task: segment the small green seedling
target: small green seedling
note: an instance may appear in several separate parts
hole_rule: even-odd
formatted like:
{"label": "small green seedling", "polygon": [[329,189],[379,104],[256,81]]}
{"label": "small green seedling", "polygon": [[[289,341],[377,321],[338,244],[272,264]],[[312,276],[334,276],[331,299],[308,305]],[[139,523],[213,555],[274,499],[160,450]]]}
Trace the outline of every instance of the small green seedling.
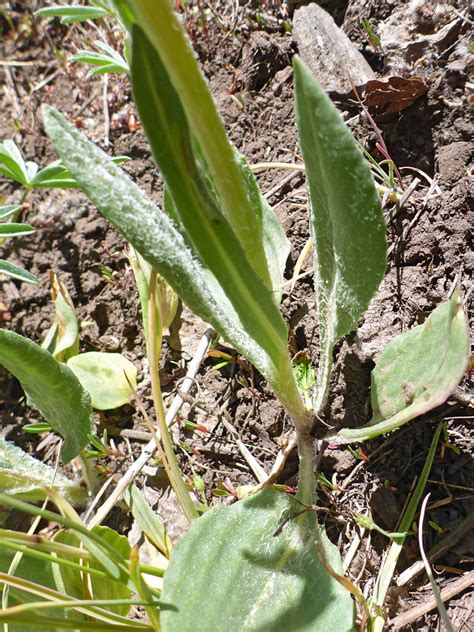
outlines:
{"label": "small green seedling", "polygon": [[[27,224],[19,223],[17,221],[28,197],[33,189],[42,188],[77,188],[78,184],[59,160],[53,162],[40,170],[38,164],[32,161],[25,161],[20,151],[13,140],[5,140],[0,145],[0,174],[1,174],[23,186],[23,193],[20,204],[0,206],[0,221],[6,219],[7,223],[0,223],[0,245],[6,238],[24,236],[35,233],[35,228]],[[33,274],[21,267],[8,261],[0,259],[0,273],[21,281],[34,284],[38,283],[38,279]],[[127,157],[120,156],[113,159],[119,164],[127,160]]]}
{"label": "small green seedling", "polygon": [[111,73],[123,73],[128,74],[130,69],[127,61],[113,48],[104,42],[96,41],[93,43],[97,50],[81,50],[72,57],[72,61],[86,63],[95,67],[89,72],[89,76],[94,76]]}

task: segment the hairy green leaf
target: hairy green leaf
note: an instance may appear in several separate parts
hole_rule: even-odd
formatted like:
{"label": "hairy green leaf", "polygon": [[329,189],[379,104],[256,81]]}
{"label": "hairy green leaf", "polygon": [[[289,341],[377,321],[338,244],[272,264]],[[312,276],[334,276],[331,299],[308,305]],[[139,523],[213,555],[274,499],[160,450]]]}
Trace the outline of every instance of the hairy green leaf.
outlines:
{"label": "hairy green leaf", "polygon": [[286,353],[287,330],[270,290],[266,288],[247,260],[248,253],[244,251],[227,220],[220,211],[212,191],[203,177],[193,153],[192,141],[187,119],[178,94],[173,87],[160,58],[139,28],[134,27],[132,39],[132,68],[131,72],[134,97],[141,119],[150,142],[154,158],[162,173],[185,231],[204,265],[212,271],[237,312],[249,335],[263,347],[276,362]]}
{"label": "hairy green leaf", "polygon": [[130,398],[137,386],[137,371],[134,365],[122,355],[118,353],[87,352],[72,356],[67,362],[67,365],[76,376],[85,390],[89,393],[93,408],[100,410],[106,410],[116,408],[129,402]]}
{"label": "hairy green leaf", "polygon": [[118,52],[106,43],[96,40],[93,44],[103,52],[99,52],[92,50],[80,50],[72,58],[73,61],[90,64],[97,67],[89,72],[90,76],[115,72],[128,74],[130,70],[127,62]]}
{"label": "hairy green leaf", "polygon": [[167,71],[170,81],[178,95],[190,127],[198,142],[217,193],[221,211],[245,252],[250,265],[268,288],[272,287],[263,245],[264,219],[261,206],[252,204],[252,193],[247,187],[244,170],[235,156],[235,150],[228,138],[222,121],[181,21],[168,0],[156,0],[152,3],[147,0],[127,0],[128,7],[133,11],[136,21],[147,36]]}
{"label": "hairy green leaf", "polygon": [[193,522],[189,531],[173,550],[169,567],[165,573],[162,600],[173,607],[161,612],[161,621],[164,632],[205,632],[222,629],[224,612],[226,631],[231,632],[279,632],[285,630],[314,632],[332,630],[347,632],[353,629],[354,608],[350,594],[325,570],[316,543],[321,545],[328,563],[338,574],[342,573],[338,550],[328,540],[322,528],[317,526],[314,514],[309,516],[305,527],[291,516],[301,511],[301,505],[288,495],[267,489],[229,507],[220,506],[212,509]]}
{"label": "hairy green leaf", "polygon": [[347,441],[362,441],[392,430],[444,403],[453,392],[461,380],[467,368],[469,355],[469,333],[467,321],[460,298],[455,295],[451,299],[438,306],[424,323],[398,336],[389,343],[379,359],[372,373],[371,395],[373,415],[370,425],[359,429],[343,429],[337,435]]}
{"label": "hairy green leaf", "polygon": [[0,329],[0,361],[20,382],[25,391],[43,416],[64,439],[61,455],[64,462],[68,462],[73,458],[89,443],[88,438],[92,428],[92,413],[90,397],[71,370],[65,365],[55,360],[51,354],[33,342],[11,331]]}
{"label": "hairy green leaf", "polygon": [[294,57],[296,115],[301,146],[305,162],[309,196],[310,222],[315,264],[315,281],[321,348],[315,410],[320,413],[325,405],[331,372],[333,348],[338,339],[356,329],[360,317],[367,308],[384,275],[386,266],[386,230],[379,198],[368,166],[361,151],[330,100],[304,64]]}
{"label": "hairy green leaf", "polygon": [[19,447],[0,438],[0,492],[25,500],[34,502],[45,498],[44,487],[51,487],[73,504],[77,505],[83,503],[86,499],[87,494],[84,487],[70,480],[62,474],[28,454]]}
{"label": "hairy green leaf", "polygon": [[240,318],[211,271],[203,268],[172,221],[160,211],[108,156],[84,137],[77,129],[52,108],[43,106],[43,116],[46,130],[66,166],[89,197],[97,206],[104,216],[165,279],[194,312],[220,332],[243,355],[258,368],[279,394],[281,401],[291,409],[298,394],[285,346],[285,356],[280,357],[277,367],[264,348],[248,335]]}

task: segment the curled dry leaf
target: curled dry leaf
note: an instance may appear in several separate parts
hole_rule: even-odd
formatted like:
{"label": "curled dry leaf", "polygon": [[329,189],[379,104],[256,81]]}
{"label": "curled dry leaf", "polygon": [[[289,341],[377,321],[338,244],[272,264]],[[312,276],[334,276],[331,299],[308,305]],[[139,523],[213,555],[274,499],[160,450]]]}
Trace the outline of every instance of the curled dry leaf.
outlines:
{"label": "curled dry leaf", "polygon": [[426,94],[428,87],[422,78],[417,76],[409,78],[393,76],[386,81],[372,80],[367,82],[365,89],[365,96],[364,103],[369,110],[380,116],[387,116],[391,114],[399,112],[413,104],[419,98]]}

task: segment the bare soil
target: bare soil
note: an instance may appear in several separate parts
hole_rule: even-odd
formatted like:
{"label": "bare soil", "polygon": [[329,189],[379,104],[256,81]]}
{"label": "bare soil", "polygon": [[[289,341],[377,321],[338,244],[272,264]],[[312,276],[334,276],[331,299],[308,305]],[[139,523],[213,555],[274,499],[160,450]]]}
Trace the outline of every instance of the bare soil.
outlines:
{"label": "bare soil", "polygon": [[[357,335],[349,335],[336,348],[334,377],[324,422],[334,427],[363,425],[370,419],[370,374],[374,361],[391,338],[424,320],[456,285],[467,299],[465,307],[472,323],[472,227],[474,223],[470,111],[472,87],[467,78],[474,65],[467,2],[354,0],[321,3],[359,48],[379,78],[421,76],[428,87],[427,93],[401,112],[375,118],[391,155],[401,172],[405,189],[416,176],[421,182],[401,209],[392,208],[387,222],[391,251],[387,276]],[[39,342],[52,321],[48,270],[53,269],[67,286],[81,320],[90,323],[81,333],[81,350],[121,351],[139,368],[142,381],[138,392],[148,410],[150,402],[139,302],[126,254],[126,245],[79,191],[34,192],[22,217],[37,228],[35,236],[8,242],[2,247],[4,256],[39,276],[38,287],[9,281],[0,282],[0,317],[2,325]],[[42,129],[40,105],[51,103],[112,155],[127,154],[132,160],[124,167],[145,190],[159,202],[161,185],[132,104],[127,78],[110,76],[105,94],[103,78],[87,78],[87,67],[69,62],[70,56],[96,36],[87,24],[68,28],[33,16],[33,11],[48,2],[6,2],[0,12],[1,57],[10,63],[0,66],[0,139],[13,138],[26,158],[44,165],[56,156]],[[471,409],[458,398],[392,434],[362,445],[364,459],[358,462],[347,449],[326,449],[319,468],[336,488],[322,487],[320,502],[328,507],[325,527],[344,555],[358,532],[354,516],[370,511],[382,528],[394,531],[409,493],[424,464],[436,422],[446,419],[448,431],[439,447],[426,491],[431,493],[424,544],[427,551],[474,513],[474,475]],[[291,59],[295,51],[287,4],[269,1],[230,3],[193,3],[197,10],[186,9],[184,18],[232,140],[250,162],[299,162],[300,154],[294,120]],[[289,425],[282,408],[256,372],[237,363],[216,371],[216,359],[206,358],[198,377],[197,406],[184,408],[183,416],[210,427],[211,434],[181,432],[181,438],[191,449],[179,453],[185,472],[203,477],[208,503],[217,502],[212,491],[227,478],[234,486],[256,482],[216,410],[224,403],[233,427],[265,469],[269,470]],[[279,187],[287,172],[270,169],[258,177],[264,193],[277,188],[269,197],[293,245],[285,275],[291,280],[295,263],[308,235],[304,178],[300,173]],[[291,294],[284,293],[282,308],[290,327],[292,352],[304,351],[318,365],[318,333],[312,283],[310,274],[299,281]],[[40,459],[51,458],[53,444],[24,435],[21,427],[37,418],[25,405],[19,385],[6,374],[1,375],[2,436],[29,449]],[[96,415],[99,435],[106,427],[117,448],[117,456],[106,463],[108,476],[118,476],[140,452],[142,443],[125,438],[123,430],[141,429],[141,415],[132,406]],[[181,350],[167,339],[162,353],[162,382],[171,399],[205,327],[184,309],[182,317]],[[348,573],[369,595],[388,544],[384,535],[366,532]],[[474,544],[471,529],[444,552],[434,564],[440,588],[473,566]],[[175,539],[183,532],[159,464],[152,465],[142,480]],[[353,98],[340,99],[338,104],[357,139],[379,159],[374,132]],[[406,586],[392,591],[388,614],[391,619],[426,598],[426,577],[423,573]],[[457,631],[474,629],[472,593],[459,594],[446,605]],[[385,51],[383,32],[390,43],[391,32],[382,28],[396,18],[418,43],[416,51],[401,39]],[[408,537],[396,574],[420,558],[416,537]],[[359,24],[364,17],[382,34],[382,49],[376,51],[364,38]],[[402,630],[439,630],[439,618],[435,610],[406,626]],[[0,178],[0,203],[14,203],[21,192]],[[131,525],[128,516],[117,506],[108,523],[127,532]],[[296,484],[296,458],[291,457],[280,482]],[[467,375],[460,389],[472,401],[472,378]],[[435,39],[440,30],[455,22],[445,39]],[[113,45],[116,36],[108,26],[103,32]],[[429,186],[434,177],[440,189]],[[106,110],[111,124],[106,131]]]}

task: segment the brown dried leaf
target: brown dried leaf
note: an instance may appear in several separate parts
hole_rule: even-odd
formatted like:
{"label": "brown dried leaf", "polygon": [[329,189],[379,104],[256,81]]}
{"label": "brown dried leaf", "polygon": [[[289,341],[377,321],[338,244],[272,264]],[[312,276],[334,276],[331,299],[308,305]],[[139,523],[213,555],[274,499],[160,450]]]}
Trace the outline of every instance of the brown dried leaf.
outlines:
{"label": "brown dried leaf", "polygon": [[368,109],[380,116],[387,116],[394,113],[399,112],[412,104],[426,93],[429,88],[421,77],[414,77],[408,78],[393,76],[386,81],[372,80],[367,82],[365,89],[365,98],[364,103]]}

